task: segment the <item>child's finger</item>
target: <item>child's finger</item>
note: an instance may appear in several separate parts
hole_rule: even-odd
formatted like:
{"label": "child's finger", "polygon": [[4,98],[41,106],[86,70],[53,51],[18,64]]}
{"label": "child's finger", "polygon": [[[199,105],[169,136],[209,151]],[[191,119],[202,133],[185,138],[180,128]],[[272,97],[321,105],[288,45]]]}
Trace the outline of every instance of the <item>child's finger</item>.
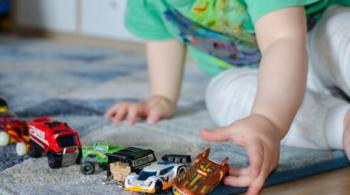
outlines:
{"label": "child's finger", "polygon": [[144,119],[147,118],[149,111],[149,109],[145,103],[143,103],[139,105],[139,110],[138,112],[140,117]]}
{"label": "child's finger", "polygon": [[251,182],[251,178],[247,175],[243,176],[236,177],[232,176],[228,176],[224,178],[224,183],[225,185],[229,185],[235,187],[245,187],[249,186]]}
{"label": "child's finger", "polygon": [[107,110],[104,115],[105,117],[109,118],[113,117],[116,113],[118,109],[119,105],[120,104],[115,104],[117,105],[114,105]]}
{"label": "child's finger", "polygon": [[259,174],[264,161],[264,148],[262,144],[258,141],[257,140],[253,140],[249,142],[248,141],[246,148],[247,146],[247,151],[249,159],[250,165],[250,174],[251,178],[255,178],[258,177]]}
{"label": "child's finger", "polygon": [[116,113],[113,121],[117,123],[119,123],[123,121],[127,113],[127,106],[120,106],[120,107],[117,111],[117,113]]}
{"label": "child's finger", "polygon": [[264,184],[265,179],[259,178],[257,179],[256,179],[253,181],[252,182],[248,189],[248,190],[246,194],[249,195],[258,195],[262,189]]}
{"label": "child's finger", "polygon": [[136,105],[130,105],[128,111],[128,120],[129,124],[134,124],[136,122],[138,114],[138,106]]}
{"label": "child's finger", "polygon": [[202,129],[200,132],[201,137],[206,140],[212,142],[217,142],[226,141],[230,140],[231,136],[231,133],[229,128],[224,127],[222,128],[218,128],[214,130],[208,130]]}
{"label": "child's finger", "polygon": [[267,148],[264,148],[264,162],[263,162],[259,176],[254,180],[252,182],[248,189],[247,195],[254,195],[259,194],[265,183],[265,181],[268,176],[270,172],[270,164],[272,163],[272,159],[270,156],[272,151]]}
{"label": "child's finger", "polygon": [[160,114],[161,113],[157,110],[155,109],[154,109],[150,110],[150,111],[147,118],[147,122],[151,124],[153,124],[159,121],[161,117]]}

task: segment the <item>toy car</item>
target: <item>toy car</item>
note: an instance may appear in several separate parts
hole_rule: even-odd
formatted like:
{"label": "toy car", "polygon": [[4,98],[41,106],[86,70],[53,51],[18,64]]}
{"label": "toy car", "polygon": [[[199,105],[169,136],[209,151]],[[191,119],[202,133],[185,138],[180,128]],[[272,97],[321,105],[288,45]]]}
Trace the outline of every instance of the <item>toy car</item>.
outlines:
{"label": "toy car", "polygon": [[193,162],[191,161],[191,157],[190,155],[186,155],[172,154],[168,154],[163,156],[162,155],[162,160],[164,161],[176,163],[183,163],[187,164]]}
{"label": "toy car", "polygon": [[81,157],[81,146],[78,134],[76,131],[65,123],[58,121],[46,117],[42,118],[35,119],[29,122],[29,129],[30,143],[29,156],[36,158],[41,157],[43,153],[47,154],[48,158],[48,164],[50,168],[58,168],[64,166],[68,166],[76,163],[80,163]]}
{"label": "toy car", "polygon": [[13,144],[16,143],[16,151],[19,156],[25,155],[28,151],[29,147],[29,135],[27,123],[26,121],[25,121],[13,119],[4,123],[2,126],[3,131],[0,131],[0,146],[5,146],[9,144]]}
{"label": "toy car", "polygon": [[91,146],[83,146],[82,151],[82,157],[81,172],[86,175],[93,174],[95,171],[95,165],[99,163],[100,167],[104,168],[106,167],[108,162],[108,158],[105,153],[113,153],[119,151],[124,147],[120,146],[110,146],[108,143],[104,142],[98,142]]}
{"label": "toy car", "polygon": [[120,184],[123,184],[126,177],[132,172],[138,172],[142,170],[146,166],[147,166],[156,161],[156,158],[154,154],[153,150],[145,149],[134,147],[129,147],[114,153],[106,154],[108,157],[107,176],[107,180],[112,180]]}
{"label": "toy car", "polygon": [[176,179],[174,183],[174,194],[181,194],[192,195],[207,194],[213,190],[221,181],[228,172],[229,171],[228,158],[226,158],[219,164],[208,159],[210,149],[208,149],[197,156],[191,167],[184,173],[180,174]]}
{"label": "toy car", "polygon": [[8,114],[9,112],[8,105],[5,99],[1,97],[0,98],[0,114]]}
{"label": "toy car", "polygon": [[182,164],[175,163],[163,161],[164,162],[156,162],[146,167],[141,171],[139,175],[135,173],[131,173],[125,180],[124,187],[125,190],[133,191],[137,192],[154,193],[158,194],[165,190],[169,189],[174,181],[177,175],[186,172],[186,166]]}
{"label": "toy car", "polygon": [[156,158],[154,154],[153,150],[145,149],[134,147],[128,147],[126,148],[121,150],[117,152],[109,154],[105,154],[108,156],[108,162],[111,163],[119,161],[120,162],[126,163],[130,166],[131,170],[131,172],[138,172],[142,170],[145,166],[147,166],[156,161]]}
{"label": "toy car", "polygon": [[4,98],[0,97],[0,129],[3,129],[3,125],[5,125],[5,124],[10,122],[10,120],[12,120],[16,118],[16,116],[15,115],[10,113],[8,107],[6,100]]}

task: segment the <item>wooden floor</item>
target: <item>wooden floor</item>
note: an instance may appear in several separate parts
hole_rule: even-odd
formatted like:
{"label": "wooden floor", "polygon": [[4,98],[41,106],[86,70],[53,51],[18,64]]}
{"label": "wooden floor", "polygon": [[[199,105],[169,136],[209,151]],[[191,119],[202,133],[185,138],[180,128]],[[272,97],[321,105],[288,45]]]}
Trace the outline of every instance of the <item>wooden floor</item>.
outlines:
{"label": "wooden floor", "polygon": [[337,170],[322,174],[313,176],[308,178],[298,180],[275,186],[263,190],[262,194],[269,195],[288,195],[292,194],[299,195],[350,195],[350,168],[343,169]]}
{"label": "wooden floor", "polygon": [[[284,195],[286,194],[291,195],[289,194],[303,195],[350,195],[350,168],[346,168],[314,176],[307,178],[294,181],[279,185],[264,189],[261,194]],[[50,38],[57,40],[55,41],[72,42],[77,42],[81,44],[89,45],[102,46],[109,48],[122,49],[122,50],[138,52],[144,52],[144,46],[141,44],[124,42],[120,42],[108,40],[92,38],[87,38],[76,36],[70,36],[55,34],[51,34]]]}

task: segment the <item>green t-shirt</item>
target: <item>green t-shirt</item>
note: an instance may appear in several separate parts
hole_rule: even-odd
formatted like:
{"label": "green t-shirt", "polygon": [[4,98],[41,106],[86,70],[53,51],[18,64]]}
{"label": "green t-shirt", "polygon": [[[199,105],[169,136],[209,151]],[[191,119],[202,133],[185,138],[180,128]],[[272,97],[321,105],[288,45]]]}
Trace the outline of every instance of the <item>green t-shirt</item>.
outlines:
{"label": "green t-shirt", "polygon": [[294,6],[305,6],[308,23],[308,27],[311,28],[321,16],[323,11],[330,5],[335,4],[350,6],[350,0],[230,0],[232,1],[223,0],[129,0],[125,17],[125,24],[128,30],[136,35],[149,40],[164,40],[176,38],[185,42],[188,46],[189,50],[199,67],[208,73],[213,75],[218,73],[225,69],[235,67],[246,66],[257,67],[260,61],[261,56],[257,45],[253,23],[263,16],[271,12],[281,9]]}

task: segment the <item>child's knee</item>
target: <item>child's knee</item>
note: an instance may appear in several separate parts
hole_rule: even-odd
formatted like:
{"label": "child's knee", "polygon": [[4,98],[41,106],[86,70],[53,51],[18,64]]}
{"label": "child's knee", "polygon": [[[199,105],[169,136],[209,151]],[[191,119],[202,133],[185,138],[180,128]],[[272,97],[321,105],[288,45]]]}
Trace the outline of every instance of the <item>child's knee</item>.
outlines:
{"label": "child's knee", "polygon": [[224,126],[229,124],[238,119],[248,115],[249,114],[255,97],[257,85],[258,73],[258,69],[248,69],[233,69],[227,70],[213,78],[209,84],[207,88],[206,95],[206,103],[209,114],[216,124],[220,126]]}

